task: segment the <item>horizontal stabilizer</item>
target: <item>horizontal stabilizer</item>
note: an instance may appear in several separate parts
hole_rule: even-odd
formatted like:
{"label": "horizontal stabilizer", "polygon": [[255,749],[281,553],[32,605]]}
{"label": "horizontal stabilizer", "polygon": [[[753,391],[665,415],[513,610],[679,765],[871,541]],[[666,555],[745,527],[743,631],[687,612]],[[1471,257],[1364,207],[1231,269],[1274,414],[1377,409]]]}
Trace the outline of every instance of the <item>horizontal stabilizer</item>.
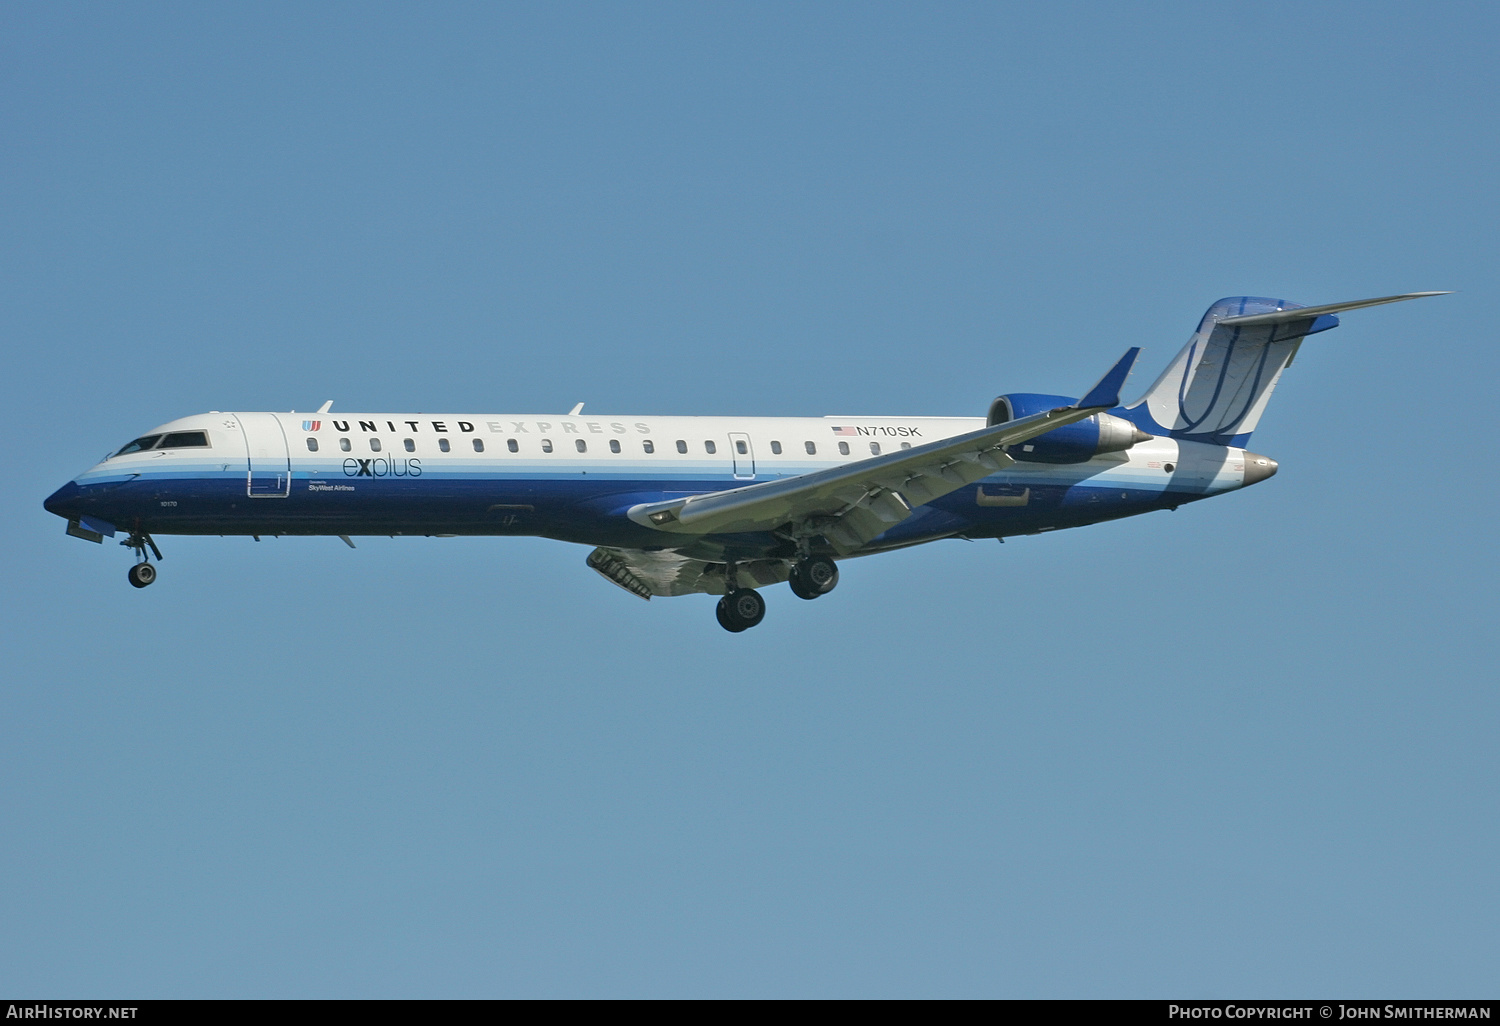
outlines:
{"label": "horizontal stabilizer", "polygon": [[1299,307],[1268,313],[1222,318],[1217,323],[1229,326],[1240,326],[1274,324],[1307,319],[1362,308],[1419,298],[1448,294],[1452,291],[1421,292],[1308,307]]}

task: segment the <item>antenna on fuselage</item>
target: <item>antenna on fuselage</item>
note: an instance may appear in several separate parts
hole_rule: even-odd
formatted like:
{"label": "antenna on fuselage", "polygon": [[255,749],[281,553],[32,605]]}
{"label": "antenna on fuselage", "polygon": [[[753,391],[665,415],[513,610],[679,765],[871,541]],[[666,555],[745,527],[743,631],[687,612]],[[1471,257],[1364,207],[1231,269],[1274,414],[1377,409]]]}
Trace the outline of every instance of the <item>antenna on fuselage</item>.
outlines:
{"label": "antenna on fuselage", "polygon": [[333,400],[328,400],[318,409],[317,413],[324,414],[329,412],[333,404]]}
{"label": "antenna on fuselage", "polygon": [[584,407],[585,403],[580,402],[572,408],[568,415],[571,416],[576,416],[580,414]]}

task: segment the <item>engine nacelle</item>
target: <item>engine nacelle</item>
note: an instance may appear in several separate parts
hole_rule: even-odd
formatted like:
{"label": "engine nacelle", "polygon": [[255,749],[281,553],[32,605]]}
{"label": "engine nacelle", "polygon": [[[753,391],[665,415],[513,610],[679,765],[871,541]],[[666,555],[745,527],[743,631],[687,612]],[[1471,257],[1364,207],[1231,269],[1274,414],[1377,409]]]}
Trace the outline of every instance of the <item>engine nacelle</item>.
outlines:
{"label": "engine nacelle", "polygon": [[[1101,454],[1126,450],[1136,443],[1153,437],[1129,421],[1109,414],[1100,413],[1082,421],[1055,429],[1024,443],[1008,446],[1006,452],[1012,459],[1048,463],[1081,463]],[[995,398],[990,407],[987,423],[991,426],[1077,403],[1075,398],[1055,395],[1014,393]]]}

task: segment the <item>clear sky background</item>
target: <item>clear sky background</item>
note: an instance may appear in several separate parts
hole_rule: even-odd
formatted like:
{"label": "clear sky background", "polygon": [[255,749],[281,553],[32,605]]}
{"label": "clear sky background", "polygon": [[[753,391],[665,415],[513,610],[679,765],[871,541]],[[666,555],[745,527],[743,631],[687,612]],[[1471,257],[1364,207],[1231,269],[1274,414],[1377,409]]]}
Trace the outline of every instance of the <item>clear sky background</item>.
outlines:
{"label": "clear sky background", "polygon": [[[0,7],[0,311],[8,578],[0,627],[0,992],[17,996],[1494,996],[1500,988],[1500,766],[1496,672],[1497,121],[1499,8],[1477,3],[1094,4],[80,5],[47,2]],[[1189,508],[1004,544],[949,542],[845,564],[838,592],[811,604],[770,588],[766,623],[737,637],[718,628],[708,596],[638,602],[584,567],[585,548],[533,540],[172,538],[152,589],[129,588],[127,551],[68,538],[41,500],[108,450],[164,420],[207,410],[365,409],[622,414],[979,414],[1002,391],[1079,392],[1130,344],[1147,348],[1129,393],[1143,390],[1218,297],[1251,293],[1316,304],[1430,288],[1459,294],[1352,314],[1302,349],[1252,444],[1282,464],[1271,482]]]}

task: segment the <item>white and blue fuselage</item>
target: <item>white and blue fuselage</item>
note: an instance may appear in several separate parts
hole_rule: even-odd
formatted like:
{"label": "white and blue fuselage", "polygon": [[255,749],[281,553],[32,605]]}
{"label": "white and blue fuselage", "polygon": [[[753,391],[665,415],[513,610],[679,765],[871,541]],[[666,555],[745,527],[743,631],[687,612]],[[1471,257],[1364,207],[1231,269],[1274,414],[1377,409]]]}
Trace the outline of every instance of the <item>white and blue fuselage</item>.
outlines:
{"label": "white and blue fuselage", "polygon": [[567,415],[332,413],[211,412],[163,424],[116,451],[47,498],[45,508],[68,520],[68,534],[95,541],[123,532],[138,556],[129,581],[140,588],[155,580],[156,535],[322,535],[349,538],[361,535],[532,535],[593,546],[587,565],[640,598],[697,593],[719,594],[718,622],[732,632],[757,625],[766,607],[754,588],[784,581],[804,600],[828,594],[838,582],[837,560],[945,538],[999,538],[1076,527],[1168,508],[1254,484],[1276,473],[1276,462],[1244,449],[1282,373],[1306,337],[1337,326],[1336,312],[1435,293],[1422,293],[1314,307],[1252,297],[1224,299],[1210,307],[1189,342],[1139,401],[1123,407],[1118,394],[1140,350],[1132,349],[1082,398],[1016,392],[996,398],[985,418],[850,416],[814,418],[658,417]]}
{"label": "white and blue fuselage", "polygon": [[[109,456],[46,501],[53,512],[143,534],[283,535],[535,535],[584,544],[638,548],[663,545],[663,536],[632,521],[627,512],[634,506],[808,474],[983,428],[984,418],[798,418],[616,417],[468,414],[209,413],[168,422],[143,435],[135,451]],[[1069,464],[1017,462],[933,501],[865,544],[869,552],[947,537],[999,537],[1073,527],[1174,506],[1246,485],[1246,450],[1156,436],[1124,450]],[[774,556],[788,545],[768,532],[703,537],[692,544],[706,558]],[[1252,459],[1249,482],[1262,477]]]}

